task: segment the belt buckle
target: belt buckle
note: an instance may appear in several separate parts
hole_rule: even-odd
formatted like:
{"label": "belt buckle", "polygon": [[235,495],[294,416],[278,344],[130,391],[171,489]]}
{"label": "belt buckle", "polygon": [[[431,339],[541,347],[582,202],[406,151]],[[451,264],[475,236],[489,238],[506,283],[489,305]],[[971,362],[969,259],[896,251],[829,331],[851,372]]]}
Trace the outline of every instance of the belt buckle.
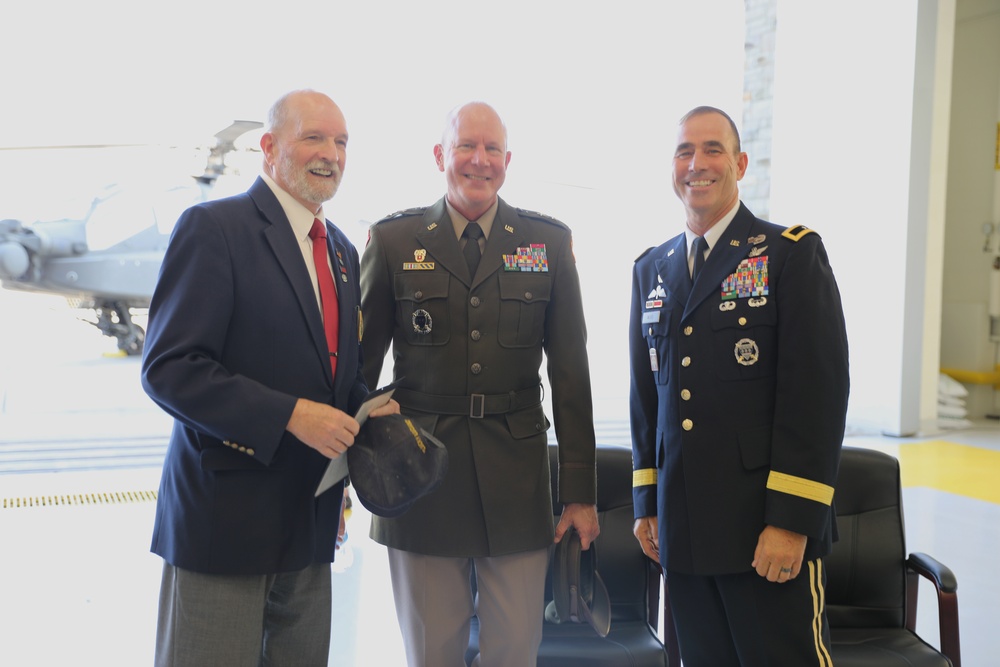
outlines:
{"label": "belt buckle", "polygon": [[477,419],[483,419],[485,407],[485,394],[472,394],[470,397],[470,418]]}

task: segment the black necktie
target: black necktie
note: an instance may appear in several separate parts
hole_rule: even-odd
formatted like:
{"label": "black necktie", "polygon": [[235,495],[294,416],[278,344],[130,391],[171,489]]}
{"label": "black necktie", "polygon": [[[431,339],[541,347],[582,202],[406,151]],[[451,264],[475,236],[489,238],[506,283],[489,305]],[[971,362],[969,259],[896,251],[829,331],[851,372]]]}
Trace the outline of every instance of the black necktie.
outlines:
{"label": "black necktie", "polygon": [[705,252],[708,248],[707,242],[703,236],[697,236],[693,244],[694,259],[692,275],[692,280],[696,279],[705,262]]}
{"label": "black necktie", "polygon": [[483,231],[478,222],[469,222],[466,226],[462,236],[467,240],[463,251],[470,273],[470,278],[474,278],[481,256],[481,251],[479,245],[479,238],[483,236]]}

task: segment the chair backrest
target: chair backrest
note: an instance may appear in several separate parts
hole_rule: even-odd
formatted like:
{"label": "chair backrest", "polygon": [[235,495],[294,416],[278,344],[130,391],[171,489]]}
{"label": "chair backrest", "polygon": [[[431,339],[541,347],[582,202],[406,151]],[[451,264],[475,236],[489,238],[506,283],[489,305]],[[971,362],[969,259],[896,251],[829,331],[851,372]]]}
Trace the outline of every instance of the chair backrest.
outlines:
{"label": "chair backrest", "polygon": [[834,628],[903,627],[905,619],[905,547],[899,463],[894,457],[875,450],[844,446],[842,452],[839,475],[834,498],[839,536],[831,554],[825,560],[827,574],[826,601],[830,625]]}
{"label": "chair backrest", "polygon": [[[633,534],[632,467],[631,448],[612,445],[599,445],[597,451],[598,488],[597,503],[601,532],[596,542],[598,553],[597,569],[608,590],[612,611],[612,622],[631,620],[648,620],[648,596],[651,579],[655,577],[658,585],[658,575],[645,556]],[[557,446],[550,444],[549,451],[554,515],[557,521],[562,509],[557,499]],[[546,584],[546,603],[551,599],[551,580]]]}

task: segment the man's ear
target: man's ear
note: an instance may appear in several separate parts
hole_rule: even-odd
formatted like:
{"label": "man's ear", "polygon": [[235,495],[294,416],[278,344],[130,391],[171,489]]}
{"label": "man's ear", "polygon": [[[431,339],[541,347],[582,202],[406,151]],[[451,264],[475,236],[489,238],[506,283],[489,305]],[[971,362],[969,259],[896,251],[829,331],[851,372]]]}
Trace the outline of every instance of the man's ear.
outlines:
{"label": "man's ear", "polygon": [[433,152],[435,157],[435,161],[440,171],[443,172],[445,171],[444,158],[444,150],[442,144],[438,144],[434,146]]}

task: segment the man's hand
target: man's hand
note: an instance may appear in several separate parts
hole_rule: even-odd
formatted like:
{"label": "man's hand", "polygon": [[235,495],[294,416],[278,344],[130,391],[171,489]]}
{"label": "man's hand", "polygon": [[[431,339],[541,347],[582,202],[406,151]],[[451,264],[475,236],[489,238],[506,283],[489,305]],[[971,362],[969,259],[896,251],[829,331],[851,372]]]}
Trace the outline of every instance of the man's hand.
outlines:
{"label": "man's hand", "polygon": [[332,459],[344,454],[352,444],[360,429],[358,422],[348,414],[331,406],[300,398],[296,404],[286,429],[306,445],[320,452],[323,456]]}
{"label": "man's hand", "polygon": [[596,505],[592,505],[581,503],[571,503],[564,506],[560,519],[555,529],[555,537],[554,542],[558,543],[572,524],[580,536],[582,550],[588,550],[592,542],[598,537],[600,530],[597,515]]}
{"label": "man's hand", "polygon": [[370,417],[379,417],[394,414],[400,414],[400,406],[396,400],[390,399],[387,403],[372,410],[369,414]]}
{"label": "man's hand", "polygon": [[656,516],[640,517],[634,521],[633,532],[641,547],[645,555],[655,562],[659,564],[658,520]]}
{"label": "man's hand", "polygon": [[769,525],[765,527],[759,537],[752,565],[759,575],[771,582],[783,583],[797,577],[801,569],[807,541],[807,536]]}

